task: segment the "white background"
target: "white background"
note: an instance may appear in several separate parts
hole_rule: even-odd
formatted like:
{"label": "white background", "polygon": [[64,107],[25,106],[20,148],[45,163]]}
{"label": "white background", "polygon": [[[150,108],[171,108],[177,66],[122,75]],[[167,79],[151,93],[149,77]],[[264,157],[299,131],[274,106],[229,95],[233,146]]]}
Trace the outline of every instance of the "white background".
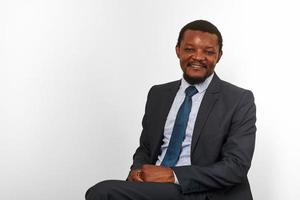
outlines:
{"label": "white background", "polygon": [[141,123],[147,92],[151,85],[175,80],[181,78],[181,71],[174,50],[179,30],[185,24],[196,19],[205,19],[214,23],[220,30],[224,38],[224,55],[215,70],[221,78],[235,84],[252,90],[255,94],[257,107],[257,142],[249,178],[255,200],[295,200],[300,199],[299,171],[300,167],[299,122],[299,58],[299,7],[297,1],[287,0],[276,1],[266,0],[188,0],[184,1],[108,0],[0,0],[0,200],[77,200],[84,199],[84,193],[93,184],[106,179],[123,179],[127,176],[133,152],[137,146],[141,128]]}

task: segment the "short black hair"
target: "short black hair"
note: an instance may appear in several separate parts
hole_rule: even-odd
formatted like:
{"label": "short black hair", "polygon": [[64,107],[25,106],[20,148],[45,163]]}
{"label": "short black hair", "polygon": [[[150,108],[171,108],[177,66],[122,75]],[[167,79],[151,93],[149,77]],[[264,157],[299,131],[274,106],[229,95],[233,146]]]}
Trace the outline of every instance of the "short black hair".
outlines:
{"label": "short black hair", "polygon": [[182,40],[185,32],[186,30],[190,30],[201,31],[211,33],[217,35],[218,39],[219,48],[219,52],[223,51],[222,50],[223,42],[222,36],[220,32],[217,28],[216,26],[209,22],[205,20],[195,20],[185,25],[181,30],[179,34],[178,40],[176,46],[178,46],[179,47]]}

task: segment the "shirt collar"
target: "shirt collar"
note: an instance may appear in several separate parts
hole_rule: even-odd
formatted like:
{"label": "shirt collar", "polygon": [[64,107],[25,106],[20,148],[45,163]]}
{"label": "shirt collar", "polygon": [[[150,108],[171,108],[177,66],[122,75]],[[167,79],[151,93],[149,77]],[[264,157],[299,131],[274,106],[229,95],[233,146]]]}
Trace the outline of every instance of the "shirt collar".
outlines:
{"label": "shirt collar", "polygon": [[[201,93],[205,91],[208,87],[214,75],[214,73],[213,73],[208,77],[206,78],[204,82],[198,84],[194,84],[194,85],[198,91],[198,93]],[[183,77],[181,80],[180,90],[182,90],[184,92],[187,87],[191,86],[191,84],[189,84]]]}

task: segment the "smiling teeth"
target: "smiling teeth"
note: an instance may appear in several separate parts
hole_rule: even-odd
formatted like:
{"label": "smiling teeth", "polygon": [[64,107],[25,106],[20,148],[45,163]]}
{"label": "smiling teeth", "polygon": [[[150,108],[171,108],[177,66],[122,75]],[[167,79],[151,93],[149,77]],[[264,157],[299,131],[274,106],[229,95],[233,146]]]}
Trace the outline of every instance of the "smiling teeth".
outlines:
{"label": "smiling teeth", "polygon": [[197,65],[191,65],[191,67],[196,68],[201,68],[203,66]]}

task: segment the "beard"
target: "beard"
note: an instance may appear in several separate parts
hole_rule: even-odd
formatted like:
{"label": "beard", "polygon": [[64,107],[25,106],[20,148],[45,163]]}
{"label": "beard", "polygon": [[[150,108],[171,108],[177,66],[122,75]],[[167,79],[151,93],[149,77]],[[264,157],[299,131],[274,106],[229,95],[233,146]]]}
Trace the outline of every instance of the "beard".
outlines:
{"label": "beard", "polygon": [[206,79],[208,76],[202,77],[192,77],[184,73],[183,76],[183,77],[188,83],[192,85],[197,84],[203,83]]}

